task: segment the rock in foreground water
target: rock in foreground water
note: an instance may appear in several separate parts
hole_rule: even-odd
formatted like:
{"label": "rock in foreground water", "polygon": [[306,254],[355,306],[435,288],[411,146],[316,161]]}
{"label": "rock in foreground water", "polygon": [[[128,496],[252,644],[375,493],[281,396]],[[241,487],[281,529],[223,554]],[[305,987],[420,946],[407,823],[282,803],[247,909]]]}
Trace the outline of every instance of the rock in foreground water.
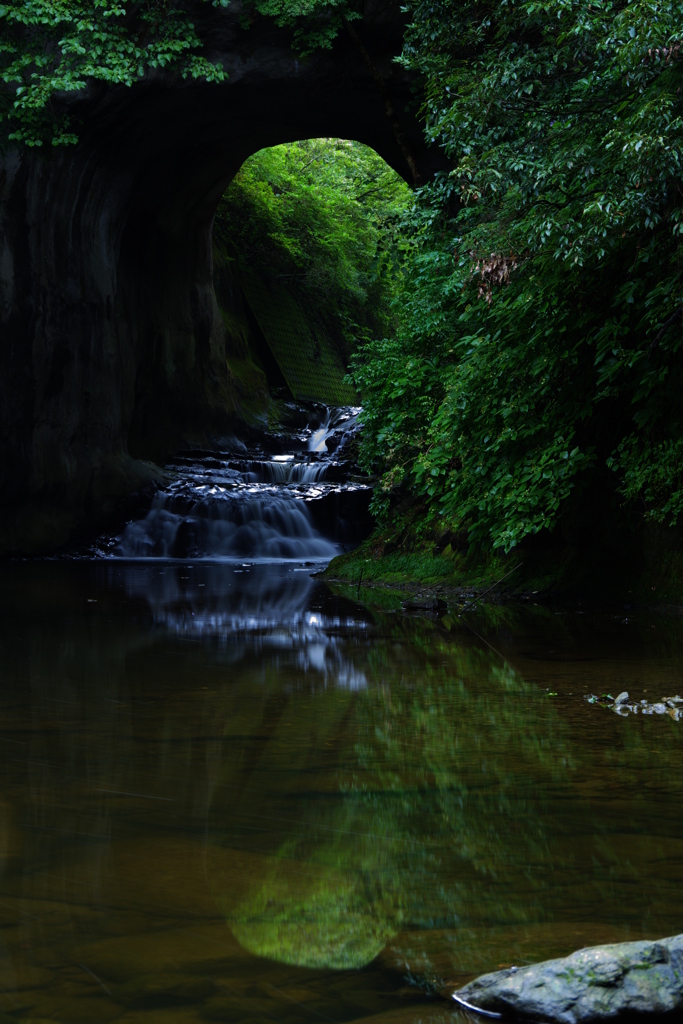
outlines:
{"label": "rock in foreground water", "polygon": [[454,997],[481,1009],[511,1017],[565,1024],[608,1021],[639,1015],[655,1016],[683,1010],[683,934],[659,941],[640,941],[584,948],[565,958],[550,960],[524,968],[514,968],[483,975],[456,992]]}

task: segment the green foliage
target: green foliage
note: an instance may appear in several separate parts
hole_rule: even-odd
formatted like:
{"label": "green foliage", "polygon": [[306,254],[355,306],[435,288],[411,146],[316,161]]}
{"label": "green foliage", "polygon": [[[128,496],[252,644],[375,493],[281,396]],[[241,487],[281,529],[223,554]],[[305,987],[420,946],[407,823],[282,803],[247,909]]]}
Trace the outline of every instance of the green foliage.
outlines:
{"label": "green foliage", "polygon": [[413,198],[409,189],[375,152],[360,144],[336,139],[316,139],[279,146],[259,152],[247,160],[223,197],[216,216],[213,239],[237,260],[241,268],[294,289],[345,342],[345,347],[352,348],[359,338],[382,332],[391,324],[386,315],[401,272],[402,243],[396,227],[399,218]]}
{"label": "green foliage", "polygon": [[[404,184],[366,147],[337,140],[307,141],[262,152],[248,161],[229,190],[217,217],[216,239],[244,267],[293,288],[338,329],[348,351],[360,337],[367,342],[352,371],[365,403],[364,465],[380,477],[374,509],[390,516],[417,499],[425,527],[454,530],[476,547],[510,550],[531,534],[553,529],[570,508],[598,492],[655,522],[677,523],[683,508],[683,424],[680,411],[683,298],[681,267],[683,128],[681,52],[683,5],[666,0],[411,0],[402,64],[424,83],[423,112],[428,139],[446,152],[452,168],[420,191],[416,205]],[[180,0],[0,0],[0,137],[31,146],[74,142],[77,136],[64,99],[95,81],[129,85],[159,68],[220,81],[224,72],[199,54],[200,42]],[[244,7],[244,24],[263,16],[290,30],[299,52],[329,47],[346,22],[361,16],[348,0],[252,0]]]}
{"label": "green foliage", "polygon": [[671,526],[677,525],[683,506],[683,438],[669,439],[654,446],[639,438],[631,436],[620,443],[614,457],[608,461],[615,470],[622,470],[621,493],[628,499],[635,500],[639,499],[644,503],[646,516],[649,520]]}
{"label": "green foliage", "polygon": [[683,507],[680,404],[681,374],[680,266],[682,127],[680,40],[683,33],[683,9],[679,3],[554,0],[535,2],[415,0],[402,61],[426,80],[424,112],[428,136],[448,153],[453,169],[425,188],[404,226],[414,239],[414,258],[402,302],[404,320],[398,336],[369,344],[355,363],[354,378],[366,405],[365,465],[382,473],[375,507],[389,512],[406,492],[423,501],[427,518],[464,532],[476,546],[511,549],[526,536],[555,526],[573,496],[598,485],[620,489],[621,499],[656,519],[674,521]]}
{"label": "green foliage", "polygon": [[[247,0],[246,10],[274,20],[281,27],[294,29],[293,44],[301,57],[306,57],[316,49],[330,49],[334,41],[346,23],[362,17],[351,0],[290,0]],[[249,25],[249,17],[245,17],[245,24]]]}
{"label": "green foliage", "polygon": [[[173,0],[23,0],[19,3],[0,3],[0,91],[0,141],[19,142],[29,146],[41,146],[46,142],[59,145],[78,141],[72,118],[53,104],[64,94],[83,91],[92,80],[130,86],[152,69],[172,69],[186,78],[204,78],[209,81],[221,81],[225,77],[220,65],[212,63],[196,52],[201,44],[183,6]],[[213,6],[227,6],[229,0],[212,0]]]}
{"label": "green foliage", "polygon": [[[24,0],[20,3],[0,2],[0,142],[18,142],[31,146],[74,144],[78,139],[73,120],[59,105],[65,94],[84,91],[93,80],[130,86],[150,71],[166,69],[180,73],[183,78],[203,78],[210,82],[224,81],[225,75],[220,64],[209,61],[198,52],[202,46],[182,0]],[[245,0],[243,25],[246,29],[257,15],[272,19],[281,27],[292,30],[293,47],[304,57],[317,49],[329,49],[345,23],[362,16],[348,0]],[[196,0],[227,8],[230,0]]]}
{"label": "green foliage", "polygon": [[[83,91],[93,80],[130,86],[151,70],[166,69],[177,71],[185,78],[203,78],[212,83],[225,80],[221,65],[210,61],[197,52],[202,47],[183,0],[23,0],[19,2],[0,2],[0,142],[18,142],[31,146],[74,144],[77,140],[73,119],[58,107],[63,94]],[[279,27],[291,29],[293,47],[304,57],[318,49],[329,49],[345,24],[363,16],[348,0],[244,0],[242,22],[246,29],[257,16],[273,19]],[[213,7],[227,7],[230,0],[194,0],[199,3],[211,1]]]}

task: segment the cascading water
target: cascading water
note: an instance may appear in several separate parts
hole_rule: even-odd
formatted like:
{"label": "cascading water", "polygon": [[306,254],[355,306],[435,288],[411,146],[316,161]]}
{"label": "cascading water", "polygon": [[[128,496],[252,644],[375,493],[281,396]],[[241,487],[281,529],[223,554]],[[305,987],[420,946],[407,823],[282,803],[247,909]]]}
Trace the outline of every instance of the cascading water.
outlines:
{"label": "cascading water", "polygon": [[[334,450],[339,442],[339,433],[344,434],[350,429],[355,427],[360,409],[338,408],[334,409],[327,409],[320,426],[312,431],[308,441],[308,452],[322,453]],[[332,438],[334,443],[329,443]]]}
{"label": "cascading water", "polygon": [[129,523],[120,537],[109,543],[110,553],[122,558],[209,559],[265,561],[294,560],[327,561],[342,550],[343,543],[360,540],[367,520],[368,484],[352,478],[352,466],[344,456],[344,448],[356,428],[358,408],[310,410],[309,422],[296,433],[257,436],[249,446],[233,438],[219,451],[197,451],[180,454],[169,468],[173,476],[167,487],[157,493],[145,518]]}

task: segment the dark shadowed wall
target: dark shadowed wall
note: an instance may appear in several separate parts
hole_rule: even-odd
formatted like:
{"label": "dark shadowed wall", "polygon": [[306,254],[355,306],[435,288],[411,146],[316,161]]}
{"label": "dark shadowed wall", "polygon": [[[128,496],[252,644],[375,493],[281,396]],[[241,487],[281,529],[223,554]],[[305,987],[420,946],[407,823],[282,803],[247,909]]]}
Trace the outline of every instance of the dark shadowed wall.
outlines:
{"label": "dark shadowed wall", "polygon": [[[159,460],[176,447],[203,442],[229,428],[236,415],[234,388],[225,366],[225,322],[218,311],[212,283],[211,228],[215,204],[243,161],[260,148],[302,138],[329,136],[346,137],[369,144],[406,178],[409,170],[385,112],[384,101],[352,38],[340,37],[333,48],[301,62],[290,48],[288,34],[264,22],[242,29],[237,5],[225,10],[198,3],[194,20],[209,57],[222,61],[229,81],[215,86],[162,75],[151,76],[131,89],[94,85],[71,101],[72,112],[80,121],[80,144],[62,150],[9,152],[0,166],[0,552],[49,550],[121,512],[131,493],[153,483],[157,471],[147,460]],[[384,77],[425,178],[432,173],[440,157],[427,149],[412,111],[418,105],[413,84],[391,60],[400,48],[403,25],[399,4],[368,10],[360,31],[364,44]]]}

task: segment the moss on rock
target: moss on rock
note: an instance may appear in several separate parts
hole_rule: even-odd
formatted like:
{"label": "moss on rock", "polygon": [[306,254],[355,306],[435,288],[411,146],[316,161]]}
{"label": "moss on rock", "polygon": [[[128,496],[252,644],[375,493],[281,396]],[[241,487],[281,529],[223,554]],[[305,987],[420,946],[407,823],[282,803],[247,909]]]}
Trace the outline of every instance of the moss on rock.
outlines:
{"label": "moss on rock", "polygon": [[544,962],[519,969],[514,968],[483,975],[456,992],[454,997],[481,1009],[531,1021],[537,1020],[555,1024],[591,1024],[635,1015],[652,1017],[683,1010],[683,935],[657,941],[639,941],[592,947],[577,951],[568,957]]}

